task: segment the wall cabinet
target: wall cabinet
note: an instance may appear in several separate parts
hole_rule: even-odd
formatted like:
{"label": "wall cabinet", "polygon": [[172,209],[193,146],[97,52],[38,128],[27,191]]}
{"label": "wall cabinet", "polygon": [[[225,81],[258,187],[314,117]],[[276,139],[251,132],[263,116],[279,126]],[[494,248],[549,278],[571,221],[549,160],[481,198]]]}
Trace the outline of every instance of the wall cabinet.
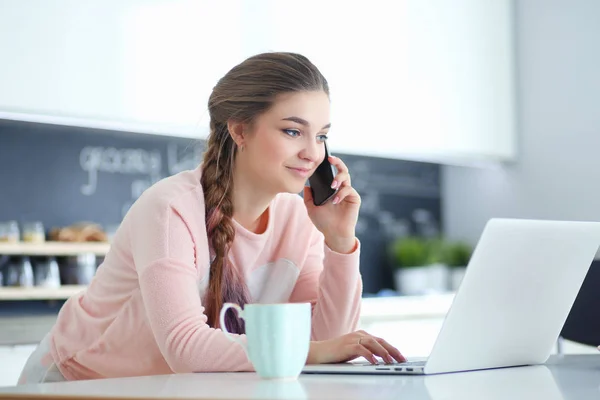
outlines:
{"label": "wall cabinet", "polygon": [[269,0],[215,2],[207,0],[173,1],[147,0],[108,1],[95,3],[54,0],[36,3],[8,0],[0,3],[0,49],[6,62],[0,63],[0,118],[24,119],[201,138],[207,136],[207,99],[218,78],[247,56],[264,51],[291,51],[303,53],[316,63],[330,82],[332,106],[331,148],[334,152],[460,164],[492,160],[510,160],[515,157],[513,12],[511,0],[460,0],[449,2],[418,0],[346,2],[307,0],[302,2]]}

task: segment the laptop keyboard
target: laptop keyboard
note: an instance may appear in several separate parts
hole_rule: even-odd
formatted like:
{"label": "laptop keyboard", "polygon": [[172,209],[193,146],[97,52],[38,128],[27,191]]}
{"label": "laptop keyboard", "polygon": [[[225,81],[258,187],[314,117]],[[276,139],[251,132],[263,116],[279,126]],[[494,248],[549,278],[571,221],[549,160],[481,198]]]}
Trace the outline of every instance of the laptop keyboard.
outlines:
{"label": "laptop keyboard", "polygon": [[372,364],[368,362],[354,363],[361,366],[371,366],[375,367],[384,366],[401,366],[405,367],[416,366],[423,366],[425,365],[425,361],[415,361],[397,362],[389,364],[387,364],[382,361],[381,361],[377,364]]}

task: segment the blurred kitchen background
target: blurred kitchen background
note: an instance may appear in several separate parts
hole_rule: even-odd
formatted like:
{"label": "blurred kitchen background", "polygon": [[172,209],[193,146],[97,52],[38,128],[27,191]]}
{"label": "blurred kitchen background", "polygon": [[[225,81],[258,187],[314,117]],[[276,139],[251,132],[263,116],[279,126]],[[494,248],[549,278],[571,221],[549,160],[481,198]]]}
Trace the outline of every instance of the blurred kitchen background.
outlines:
{"label": "blurred kitchen background", "polygon": [[[330,83],[332,107],[331,151],[348,163],[355,186],[363,200],[357,231],[362,244],[361,271],[365,285],[361,326],[387,338],[407,355],[427,355],[463,275],[471,252],[488,218],[495,217],[600,220],[599,163],[596,152],[600,145],[600,54],[598,50],[600,3],[593,0],[456,0],[448,3],[431,0],[375,0],[368,2],[249,0],[223,1],[193,0],[80,0],[0,0],[0,385],[13,385],[28,355],[50,327],[63,301],[86,287],[110,246],[110,240],[125,213],[142,192],[158,180],[200,164],[207,132],[206,100],[218,78],[248,56],[265,51],[293,51],[305,54],[320,68]],[[593,347],[569,341],[566,352],[591,352]]]}

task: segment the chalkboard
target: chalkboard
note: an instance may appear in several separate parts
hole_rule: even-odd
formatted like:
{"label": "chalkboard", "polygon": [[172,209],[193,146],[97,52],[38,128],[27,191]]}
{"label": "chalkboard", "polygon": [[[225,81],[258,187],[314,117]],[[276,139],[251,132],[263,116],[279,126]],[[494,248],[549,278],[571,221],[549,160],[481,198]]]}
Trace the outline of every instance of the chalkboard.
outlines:
{"label": "chalkboard", "polygon": [[80,221],[92,221],[104,225],[118,224],[130,206],[145,189],[160,179],[186,169],[194,168],[200,163],[203,141],[196,140],[46,124],[0,120],[0,214],[0,220],[14,219],[20,222],[33,221],[42,221],[46,227],[65,226]]}
{"label": "chalkboard", "polygon": [[[128,209],[144,190],[160,179],[187,169],[193,169],[200,163],[205,143],[200,140],[17,121],[0,120],[0,221],[17,220],[20,224],[31,221],[41,221],[47,229],[68,225],[82,221],[92,221],[106,227],[118,224]],[[393,287],[387,254],[387,246],[391,238],[407,232],[428,234],[441,229],[440,167],[435,164],[338,154],[332,148],[333,153],[342,158],[350,169],[353,185],[361,195],[363,201],[356,234],[362,242],[361,264],[365,293],[375,293],[382,289]]]}

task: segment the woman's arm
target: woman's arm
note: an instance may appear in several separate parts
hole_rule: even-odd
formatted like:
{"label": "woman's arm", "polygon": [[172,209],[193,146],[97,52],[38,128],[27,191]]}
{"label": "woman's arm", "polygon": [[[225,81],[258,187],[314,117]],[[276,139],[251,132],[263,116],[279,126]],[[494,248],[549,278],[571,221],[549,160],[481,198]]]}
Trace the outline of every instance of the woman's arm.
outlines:
{"label": "woman's arm", "polygon": [[362,291],[362,281],[359,271],[359,257],[360,243],[356,239],[355,248],[348,254],[341,254],[334,252],[325,245],[321,234],[316,234],[310,252],[290,299],[293,302],[310,302],[313,306],[311,344],[306,364],[346,362],[361,356],[374,364],[378,362],[374,356],[380,356],[386,363],[407,361],[398,350],[381,338],[375,337],[364,331],[356,331],[359,320]]}
{"label": "woman's arm", "polygon": [[355,331],[359,323],[362,289],[362,281],[359,270],[360,244],[357,238],[355,247],[350,254],[342,254],[334,252],[325,245],[322,234],[315,230],[313,236],[309,253],[290,298],[290,302],[310,302],[313,308],[311,340],[328,340]]}
{"label": "woman's arm", "polygon": [[197,279],[196,257],[208,260],[208,254],[196,254],[196,249],[208,246],[196,246],[189,228],[181,216],[170,206],[167,211],[148,212],[138,216],[131,233],[132,251],[139,278],[139,283],[147,317],[155,339],[162,354],[172,370],[179,373],[188,372],[248,371],[253,370],[241,346],[228,340],[222,331],[208,326],[200,296]]}

